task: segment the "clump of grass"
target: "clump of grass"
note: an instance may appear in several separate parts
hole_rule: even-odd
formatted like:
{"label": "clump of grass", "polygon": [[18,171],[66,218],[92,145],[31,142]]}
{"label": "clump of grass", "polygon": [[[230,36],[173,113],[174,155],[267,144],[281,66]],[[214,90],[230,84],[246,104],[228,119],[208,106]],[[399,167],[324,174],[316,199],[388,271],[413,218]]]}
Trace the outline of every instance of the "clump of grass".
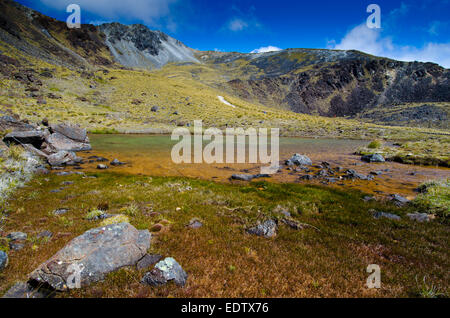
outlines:
{"label": "clump of grass", "polygon": [[370,149],[378,149],[382,147],[383,145],[382,141],[380,140],[375,140],[371,142],[367,147]]}
{"label": "clump of grass", "polygon": [[20,146],[16,145],[11,145],[8,150],[7,155],[10,158],[16,161],[20,161],[23,160],[24,149]]}
{"label": "clump of grass", "polygon": [[447,219],[450,214],[450,179],[439,181],[432,181],[422,184],[419,188],[420,193],[414,201],[415,205],[425,212],[431,214],[435,214],[446,219]]}
{"label": "clump of grass", "polygon": [[426,275],[423,279],[423,283],[419,283],[416,276],[416,280],[418,287],[418,295],[422,298],[437,298],[444,297],[445,295],[439,291],[438,287],[433,284],[428,284],[426,281]]}
{"label": "clump of grass", "polygon": [[90,220],[95,220],[97,219],[104,214],[105,214],[105,212],[101,210],[95,209],[86,214],[86,219],[92,221]]}
{"label": "clump of grass", "polygon": [[137,215],[138,215],[139,211],[140,211],[138,206],[134,203],[133,203],[128,206],[121,209],[120,212],[127,216],[133,217]]}
{"label": "clump of grass", "polygon": [[107,226],[112,224],[129,223],[131,223],[130,222],[129,218],[125,215],[119,215],[112,217],[104,220],[104,221],[101,222],[100,226]]}

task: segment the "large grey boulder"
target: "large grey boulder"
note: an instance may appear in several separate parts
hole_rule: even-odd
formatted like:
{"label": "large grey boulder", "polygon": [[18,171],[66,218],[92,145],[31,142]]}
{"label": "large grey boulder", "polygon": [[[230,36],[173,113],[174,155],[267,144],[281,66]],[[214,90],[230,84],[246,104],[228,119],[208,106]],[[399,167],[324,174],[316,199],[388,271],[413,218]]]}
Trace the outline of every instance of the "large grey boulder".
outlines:
{"label": "large grey boulder", "polygon": [[0,251],[0,271],[4,269],[5,269],[8,264],[8,256],[4,251]]}
{"label": "large grey boulder", "polygon": [[31,131],[15,131],[7,134],[3,139],[3,141],[7,144],[30,144],[34,146],[35,148],[40,149],[45,139],[45,132],[43,131],[38,130],[35,130]]}
{"label": "large grey boulder", "polygon": [[288,166],[290,162],[291,163],[295,165],[302,166],[302,165],[307,166],[313,165],[312,164],[312,160],[308,157],[305,155],[295,154],[292,158],[288,160]]}
{"label": "large grey boulder", "polygon": [[153,270],[145,274],[141,282],[153,286],[157,286],[164,285],[171,281],[172,281],[179,286],[185,286],[188,276],[187,274],[176,260],[170,257],[158,263]]}
{"label": "large grey boulder", "polygon": [[45,141],[50,147],[56,151],[72,151],[70,152],[88,151],[92,149],[92,148],[89,142],[88,138],[82,142],[71,139],[57,132],[55,132],[47,137]]}
{"label": "large grey boulder", "polygon": [[48,163],[52,166],[56,167],[58,166],[62,166],[71,162],[78,162],[83,159],[77,157],[75,153],[74,152],[64,151],[60,151],[47,157]]}
{"label": "large grey boulder", "polygon": [[258,225],[247,230],[249,234],[255,235],[267,238],[271,238],[277,235],[277,223],[273,220],[268,220],[259,225],[258,223]]}
{"label": "large grey boulder", "polygon": [[58,133],[72,140],[84,143],[89,143],[89,140],[87,136],[87,132],[86,129],[84,129],[76,125],[70,124],[63,123],[59,124],[54,124],[50,125],[50,128],[53,133]]}
{"label": "large grey boulder", "polygon": [[74,239],[55,255],[30,274],[30,282],[41,284],[46,284],[55,290],[60,291],[87,286],[94,282],[102,280],[106,274],[127,266],[134,266],[146,255],[147,251],[150,247],[151,235],[148,230],[140,231],[136,230],[133,226],[127,223],[121,223],[93,229]]}

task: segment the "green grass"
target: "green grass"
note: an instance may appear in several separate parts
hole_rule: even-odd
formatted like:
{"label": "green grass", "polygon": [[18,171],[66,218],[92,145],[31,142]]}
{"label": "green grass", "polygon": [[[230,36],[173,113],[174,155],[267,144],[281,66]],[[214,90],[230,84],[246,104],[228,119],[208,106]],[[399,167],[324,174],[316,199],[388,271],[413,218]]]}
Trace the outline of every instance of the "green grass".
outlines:
{"label": "green grass", "polygon": [[423,211],[430,214],[435,214],[440,216],[446,219],[450,216],[450,179],[439,181],[433,181],[422,184],[419,189],[422,193],[418,195],[414,201],[415,205],[419,207]]}

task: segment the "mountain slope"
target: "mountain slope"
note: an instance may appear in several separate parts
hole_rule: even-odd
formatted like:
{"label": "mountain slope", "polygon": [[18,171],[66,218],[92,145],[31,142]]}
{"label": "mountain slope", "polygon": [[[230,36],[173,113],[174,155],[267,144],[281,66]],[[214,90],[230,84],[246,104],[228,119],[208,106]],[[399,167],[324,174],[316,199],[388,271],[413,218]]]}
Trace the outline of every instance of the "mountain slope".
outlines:
{"label": "mountain slope", "polygon": [[297,49],[290,49],[277,52],[258,54],[219,54],[210,52],[201,56],[202,61],[219,70],[228,69],[223,71],[229,79],[223,86],[234,92],[240,97],[274,107],[288,109],[300,113],[314,114],[331,117],[340,116],[354,116],[370,109],[408,103],[433,103],[450,101],[450,71],[432,63],[409,63],[371,56],[357,51],[340,51]]}
{"label": "mountain slope", "polygon": [[[65,23],[48,17],[9,0],[0,0],[0,72],[7,83],[1,93],[22,96],[42,102],[61,104],[67,96],[60,94],[61,99],[55,99],[54,91],[67,91],[72,109],[87,107],[82,103],[91,102],[95,105],[104,105],[111,109],[115,107],[110,98],[116,92],[121,92],[128,83],[119,84],[122,77],[134,79],[158,78],[168,83],[160,88],[167,91],[167,96],[176,94],[179,83],[172,79],[176,77],[182,81],[184,96],[179,96],[180,100],[187,98],[199,89],[204,93],[199,104],[225,110],[215,113],[217,118],[211,122],[222,122],[230,110],[217,100],[217,96],[226,96],[226,100],[235,99],[235,105],[246,105],[245,109],[251,109],[251,114],[246,113],[253,123],[268,120],[258,115],[271,108],[283,117],[281,110],[289,112],[330,117],[346,117],[377,123],[393,125],[447,128],[450,97],[450,71],[432,63],[409,63],[371,56],[362,52],[304,49],[290,49],[277,52],[251,54],[195,51],[162,32],[153,31],[142,25],[125,26],[118,23],[105,24],[100,26],[84,25],[79,29],[68,29]],[[147,103],[164,107],[172,98],[164,100],[159,97],[166,93],[135,96],[126,91],[130,99],[120,98],[121,103],[136,102],[140,108]],[[399,114],[391,114],[385,121],[384,114],[394,107],[402,108]],[[170,115],[157,120],[167,123],[174,123]],[[431,107],[426,107],[426,120],[421,120],[425,109],[418,107],[425,104]],[[19,107],[23,102],[30,103],[34,100],[15,100]],[[188,107],[186,113],[200,114],[205,112],[194,112]],[[128,70],[129,74],[117,73],[118,70]],[[129,105],[118,105],[124,111]],[[234,118],[233,122],[240,122],[239,118]],[[177,105],[166,105],[172,109]],[[245,114],[234,114],[245,118]],[[191,117],[178,120],[187,121]],[[149,72],[143,76],[142,71]],[[47,80],[43,74],[52,79]]]}

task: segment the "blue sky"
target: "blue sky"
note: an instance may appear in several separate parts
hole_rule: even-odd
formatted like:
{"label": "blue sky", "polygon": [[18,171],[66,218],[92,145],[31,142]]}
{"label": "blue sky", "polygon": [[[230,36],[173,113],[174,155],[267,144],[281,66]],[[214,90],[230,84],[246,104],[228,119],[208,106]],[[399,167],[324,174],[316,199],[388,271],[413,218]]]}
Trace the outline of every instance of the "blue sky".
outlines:
{"label": "blue sky", "polygon": [[[117,21],[127,24],[142,23],[153,29],[158,29],[180,40],[192,48],[203,50],[211,50],[249,52],[262,48],[281,49],[302,47],[309,48],[357,49],[372,54],[405,60],[433,61],[450,69],[450,0],[373,0],[369,1],[353,0],[342,1],[330,0],[314,1],[290,0],[155,0],[18,0],[23,4],[60,20],[66,20],[68,15],[65,11],[66,6],[71,3],[79,4],[82,10],[82,23],[97,23]],[[368,29],[365,22],[370,14],[366,12],[367,6],[373,3],[381,7],[381,29]]]}

